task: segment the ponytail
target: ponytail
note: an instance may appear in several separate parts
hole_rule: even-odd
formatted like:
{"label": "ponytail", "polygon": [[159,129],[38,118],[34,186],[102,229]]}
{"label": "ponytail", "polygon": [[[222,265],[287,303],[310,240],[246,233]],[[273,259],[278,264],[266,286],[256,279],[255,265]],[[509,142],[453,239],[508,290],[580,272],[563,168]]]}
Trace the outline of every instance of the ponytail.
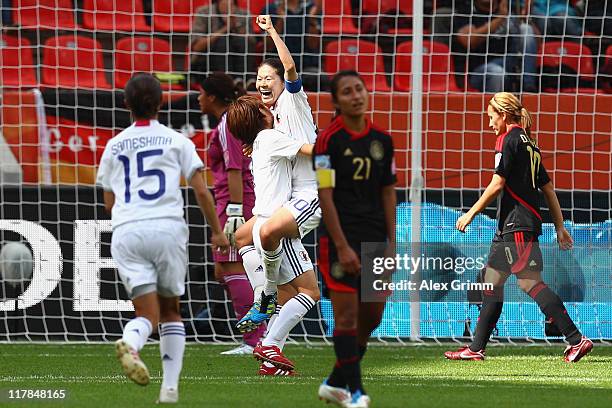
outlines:
{"label": "ponytail", "polygon": [[527,109],[523,107],[521,107],[520,114],[520,122],[519,122],[521,126],[535,144],[535,140],[532,138],[531,134],[531,130],[532,124],[533,123],[531,115]]}
{"label": "ponytail", "polygon": [[494,95],[489,102],[489,105],[493,107],[494,110],[500,114],[505,112],[512,121],[519,124],[525,131],[534,144],[536,144],[536,140],[531,135],[531,129],[533,124],[533,120],[531,115],[527,109],[523,107],[519,99],[513,94],[506,92],[499,92]]}

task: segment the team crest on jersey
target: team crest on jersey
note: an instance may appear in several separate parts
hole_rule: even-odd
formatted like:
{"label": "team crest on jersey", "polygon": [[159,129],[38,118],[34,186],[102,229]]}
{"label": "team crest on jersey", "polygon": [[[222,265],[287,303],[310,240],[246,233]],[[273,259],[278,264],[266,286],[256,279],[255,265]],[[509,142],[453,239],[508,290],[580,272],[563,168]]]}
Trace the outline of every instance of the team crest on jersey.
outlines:
{"label": "team crest on jersey", "polygon": [[384,148],[381,142],[377,140],[374,140],[370,145],[370,154],[373,159],[377,161],[383,159],[384,155]]}
{"label": "team crest on jersey", "polygon": [[299,253],[299,257],[301,258],[303,262],[309,262],[309,257],[307,252],[305,251],[300,251]]}
{"label": "team crest on jersey", "polygon": [[328,155],[316,155],[314,159],[314,164],[315,170],[318,169],[331,169],[331,163],[330,156]]}

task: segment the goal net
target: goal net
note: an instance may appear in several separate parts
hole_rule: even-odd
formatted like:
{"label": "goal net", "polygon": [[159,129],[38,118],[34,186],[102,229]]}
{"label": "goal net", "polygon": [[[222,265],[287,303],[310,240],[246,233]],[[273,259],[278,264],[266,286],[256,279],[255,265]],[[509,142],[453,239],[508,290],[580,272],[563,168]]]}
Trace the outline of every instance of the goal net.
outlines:
{"label": "goal net", "polygon": [[[505,26],[468,44],[459,38],[481,24],[482,11],[460,1],[350,0],[280,1],[236,0],[227,11],[208,0],[13,0],[12,8],[2,5],[0,48],[0,244],[23,241],[33,253],[33,274],[19,281],[0,280],[0,341],[104,341],[116,339],[134,313],[110,255],[111,225],[94,178],[106,141],[130,124],[130,116],[124,105],[122,89],[133,71],[155,72],[166,90],[159,120],[193,140],[206,164],[208,133],[216,124],[214,118],[201,115],[194,81],[212,71],[226,71],[251,91],[257,63],[275,54],[253,21],[264,9],[270,12],[295,57],[319,129],[324,129],[335,114],[329,91],[330,77],[340,69],[357,69],[370,91],[371,121],[389,131],[393,139],[398,180],[397,251],[406,253],[416,243],[439,254],[486,256],[496,226],[493,203],[462,235],[454,229],[456,218],[474,204],[490,180],[494,164],[495,139],[485,113],[499,70],[475,71],[474,61],[498,59],[507,70],[502,86],[518,95],[535,120],[534,130],[544,164],[557,189],[567,228],[575,239],[575,250],[561,254],[555,247],[555,230],[546,211],[541,241],[545,264],[544,279],[562,296],[569,313],[586,336],[604,341],[612,338],[612,289],[610,285],[612,225],[612,87],[612,44],[609,0],[570,3],[569,17],[548,18],[539,11],[510,10]],[[405,341],[410,338],[464,341],[474,331],[479,307],[468,301],[466,289],[451,289],[450,282],[477,281],[476,270],[461,274],[421,270],[418,278],[449,285],[415,294],[401,289],[392,292],[381,324],[372,336],[382,341]],[[241,341],[229,295],[214,277],[208,229],[192,194],[185,188],[186,218],[190,229],[189,258],[186,291],[180,302],[189,340],[207,342]],[[520,291],[512,277],[505,289],[506,302],[494,335],[501,340],[560,340],[532,300]],[[292,332],[293,341],[324,341],[334,330],[330,299],[325,297]],[[533,50],[524,44],[506,52],[476,46],[489,36],[525,40],[524,24],[532,27]],[[316,231],[304,240],[312,260],[316,260]]]}

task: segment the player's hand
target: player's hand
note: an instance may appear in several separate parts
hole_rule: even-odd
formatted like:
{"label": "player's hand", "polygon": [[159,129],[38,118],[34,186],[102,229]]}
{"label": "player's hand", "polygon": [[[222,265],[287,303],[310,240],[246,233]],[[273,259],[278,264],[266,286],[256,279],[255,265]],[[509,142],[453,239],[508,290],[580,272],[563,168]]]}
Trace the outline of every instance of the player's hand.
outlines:
{"label": "player's hand", "polygon": [[226,208],[226,214],[228,218],[224,226],[223,231],[229,242],[232,247],[236,247],[235,236],[236,231],[246,222],[243,216],[243,204],[229,203]]}
{"label": "player's hand", "polygon": [[351,247],[347,245],[345,248],[337,249],[338,256],[338,260],[343,270],[347,275],[356,276],[360,274],[361,266],[361,262],[359,257],[355,251]]}
{"label": "player's hand", "polygon": [[251,157],[253,149],[253,146],[251,145],[243,144],[242,147],[242,151],[244,156],[249,157]]}
{"label": "player's hand", "polygon": [[256,20],[256,22],[261,29],[267,32],[268,32],[273,29],[274,29],[270,15],[259,15]]}
{"label": "player's hand", "polygon": [[570,234],[565,227],[560,227],[562,228],[557,229],[556,233],[557,235],[557,241],[561,250],[568,250],[572,248],[573,246],[573,239]]}
{"label": "player's hand", "polygon": [[457,221],[456,222],[456,229],[460,231],[461,232],[465,232],[466,229],[468,225],[472,222],[473,218],[473,216],[468,212],[459,217]]}
{"label": "player's hand", "polygon": [[224,254],[228,252],[230,245],[229,241],[223,232],[219,232],[217,233],[213,233],[211,236],[211,240],[212,246],[214,251],[220,252]]}

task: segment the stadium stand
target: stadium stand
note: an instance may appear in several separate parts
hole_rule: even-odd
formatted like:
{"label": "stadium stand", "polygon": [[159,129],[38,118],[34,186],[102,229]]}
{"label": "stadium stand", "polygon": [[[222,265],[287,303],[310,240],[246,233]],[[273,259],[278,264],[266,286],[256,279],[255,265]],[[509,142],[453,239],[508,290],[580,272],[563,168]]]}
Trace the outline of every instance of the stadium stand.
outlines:
{"label": "stadium stand", "polygon": [[19,26],[23,28],[28,28],[72,30],[79,28],[75,20],[74,7],[72,0],[13,0],[13,21]]}
{"label": "stadium stand", "polygon": [[109,31],[132,32],[149,32],[152,28],[146,23],[142,0],[85,0],[83,4],[83,26],[88,29]]}
{"label": "stadium stand", "polygon": [[36,87],[38,83],[36,76],[35,66],[33,60],[31,43],[27,38],[8,35],[3,33],[0,38],[0,87],[6,87],[25,88]]}

